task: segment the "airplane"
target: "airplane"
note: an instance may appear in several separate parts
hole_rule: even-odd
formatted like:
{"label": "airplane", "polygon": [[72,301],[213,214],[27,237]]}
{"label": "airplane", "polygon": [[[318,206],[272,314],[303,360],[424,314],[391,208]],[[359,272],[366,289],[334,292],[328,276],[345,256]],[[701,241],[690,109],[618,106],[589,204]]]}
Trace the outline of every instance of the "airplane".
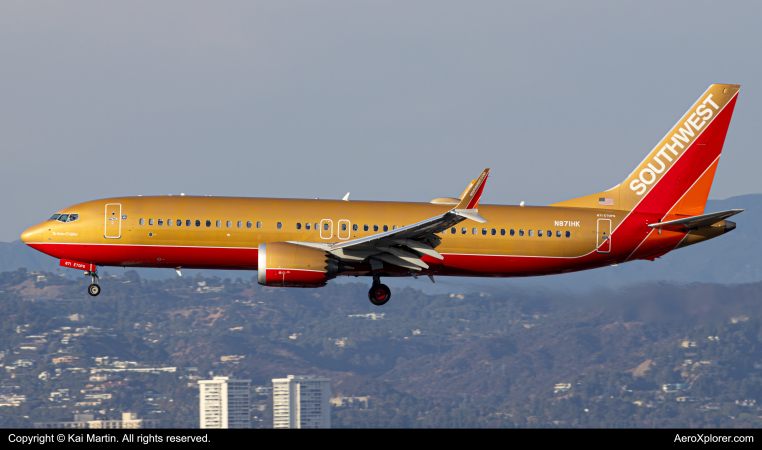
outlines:
{"label": "airplane", "polygon": [[391,291],[380,278],[427,275],[434,283],[434,276],[489,277],[519,277],[558,274],[616,265],[635,260],[654,260],[669,252],[711,239],[733,230],[737,224],[726,219],[743,211],[739,209],[705,214],[705,207],[740,86],[729,84],[713,84],[623,182],[608,190],[546,206],[478,205],[490,170],[484,169],[459,198],[441,197],[426,203],[366,201],[304,199],[247,198],[174,195],[123,197],[89,201],[61,209],[48,219],[24,231],[20,239],[31,247],[60,260],[60,266],[83,270],[92,279],[87,292],[94,297],[100,293],[98,266],[173,268],[181,275],[181,268],[256,270],[258,283],[265,286],[316,288],[339,276],[372,277],[368,298],[376,306],[389,302]]}

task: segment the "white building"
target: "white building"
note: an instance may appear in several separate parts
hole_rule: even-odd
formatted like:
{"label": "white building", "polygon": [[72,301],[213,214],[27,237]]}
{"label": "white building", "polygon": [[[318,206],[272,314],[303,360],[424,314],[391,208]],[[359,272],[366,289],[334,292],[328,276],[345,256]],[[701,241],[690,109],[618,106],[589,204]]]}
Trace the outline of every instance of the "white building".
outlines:
{"label": "white building", "polygon": [[311,376],[290,375],[286,378],[280,379],[273,379],[273,412],[274,428],[330,428],[330,379]]}
{"label": "white building", "polygon": [[122,414],[122,420],[94,420],[94,415],[90,414],[76,414],[73,422],[42,422],[34,423],[34,428],[43,429],[128,429],[159,428],[159,420],[138,419],[137,414],[128,412]]}
{"label": "white building", "polygon": [[200,428],[250,428],[250,380],[234,380],[227,377],[215,377],[211,380],[198,380],[200,395]]}

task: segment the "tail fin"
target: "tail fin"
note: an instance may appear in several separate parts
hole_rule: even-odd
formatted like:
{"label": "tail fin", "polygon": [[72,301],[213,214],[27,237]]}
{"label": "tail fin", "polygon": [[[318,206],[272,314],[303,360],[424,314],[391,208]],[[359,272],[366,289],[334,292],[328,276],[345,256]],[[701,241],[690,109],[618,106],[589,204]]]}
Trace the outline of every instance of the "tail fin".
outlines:
{"label": "tail fin", "polygon": [[689,216],[703,214],[705,206],[719,159],[740,86],[725,84],[715,84],[710,87],[631,174],[620,184],[610,190],[550,205],[555,206],[622,210],[629,211],[635,210],[670,215]]}
{"label": "tail fin", "polygon": [[454,209],[458,210],[465,209],[476,209],[478,205],[486,180],[489,174],[490,168],[485,168],[476,180],[472,180],[471,184],[466,189],[463,194],[459,203]]}

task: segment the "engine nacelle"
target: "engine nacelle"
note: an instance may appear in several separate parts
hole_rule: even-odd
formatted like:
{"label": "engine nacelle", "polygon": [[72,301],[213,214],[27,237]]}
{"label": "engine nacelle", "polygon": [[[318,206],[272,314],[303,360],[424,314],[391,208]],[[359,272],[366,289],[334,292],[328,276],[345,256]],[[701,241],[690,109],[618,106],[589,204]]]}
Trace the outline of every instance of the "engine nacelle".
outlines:
{"label": "engine nacelle", "polygon": [[337,276],[339,272],[339,263],[328,256],[327,252],[319,249],[283,242],[263,243],[258,246],[258,283],[265,286],[294,287],[323,287],[327,281]]}

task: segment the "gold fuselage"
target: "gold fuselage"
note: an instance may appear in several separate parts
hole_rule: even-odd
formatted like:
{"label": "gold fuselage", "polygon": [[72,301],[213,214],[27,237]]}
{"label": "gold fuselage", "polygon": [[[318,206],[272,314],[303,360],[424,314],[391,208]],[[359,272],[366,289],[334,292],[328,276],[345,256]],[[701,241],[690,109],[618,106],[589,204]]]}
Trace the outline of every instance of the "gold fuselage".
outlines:
{"label": "gold fuselage", "polygon": [[[173,267],[252,270],[257,268],[256,248],[263,243],[293,241],[332,243],[373,235],[394,227],[408,225],[445,213],[453,206],[424,203],[176,196],[110,198],[82,203],[57,211],[62,214],[79,214],[79,220],[70,223],[48,220],[28,229],[21,238],[29,245],[54,257],[107,266],[140,267]],[[529,276],[582,270],[626,261],[641,240],[639,236],[610,236],[628,215],[628,211],[580,208],[479,205],[479,213],[489,221],[483,224],[467,220],[440,234],[443,242],[436,249],[445,257],[444,261],[423,257],[431,267],[424,274],[479,276]],[[667,246],[674,247],[685,234],[665,231],[662,246],[651,251],[658,254]],[[643,238],[652,230],[646,226],[658,220],[657,215],[639,214]],[[367,275],[366,267],[359,267],[342,275]],[[599,252],[602,239],[610,238],[608,252]],[[391,275],[410,275],[408,270],[391,270]]]}

